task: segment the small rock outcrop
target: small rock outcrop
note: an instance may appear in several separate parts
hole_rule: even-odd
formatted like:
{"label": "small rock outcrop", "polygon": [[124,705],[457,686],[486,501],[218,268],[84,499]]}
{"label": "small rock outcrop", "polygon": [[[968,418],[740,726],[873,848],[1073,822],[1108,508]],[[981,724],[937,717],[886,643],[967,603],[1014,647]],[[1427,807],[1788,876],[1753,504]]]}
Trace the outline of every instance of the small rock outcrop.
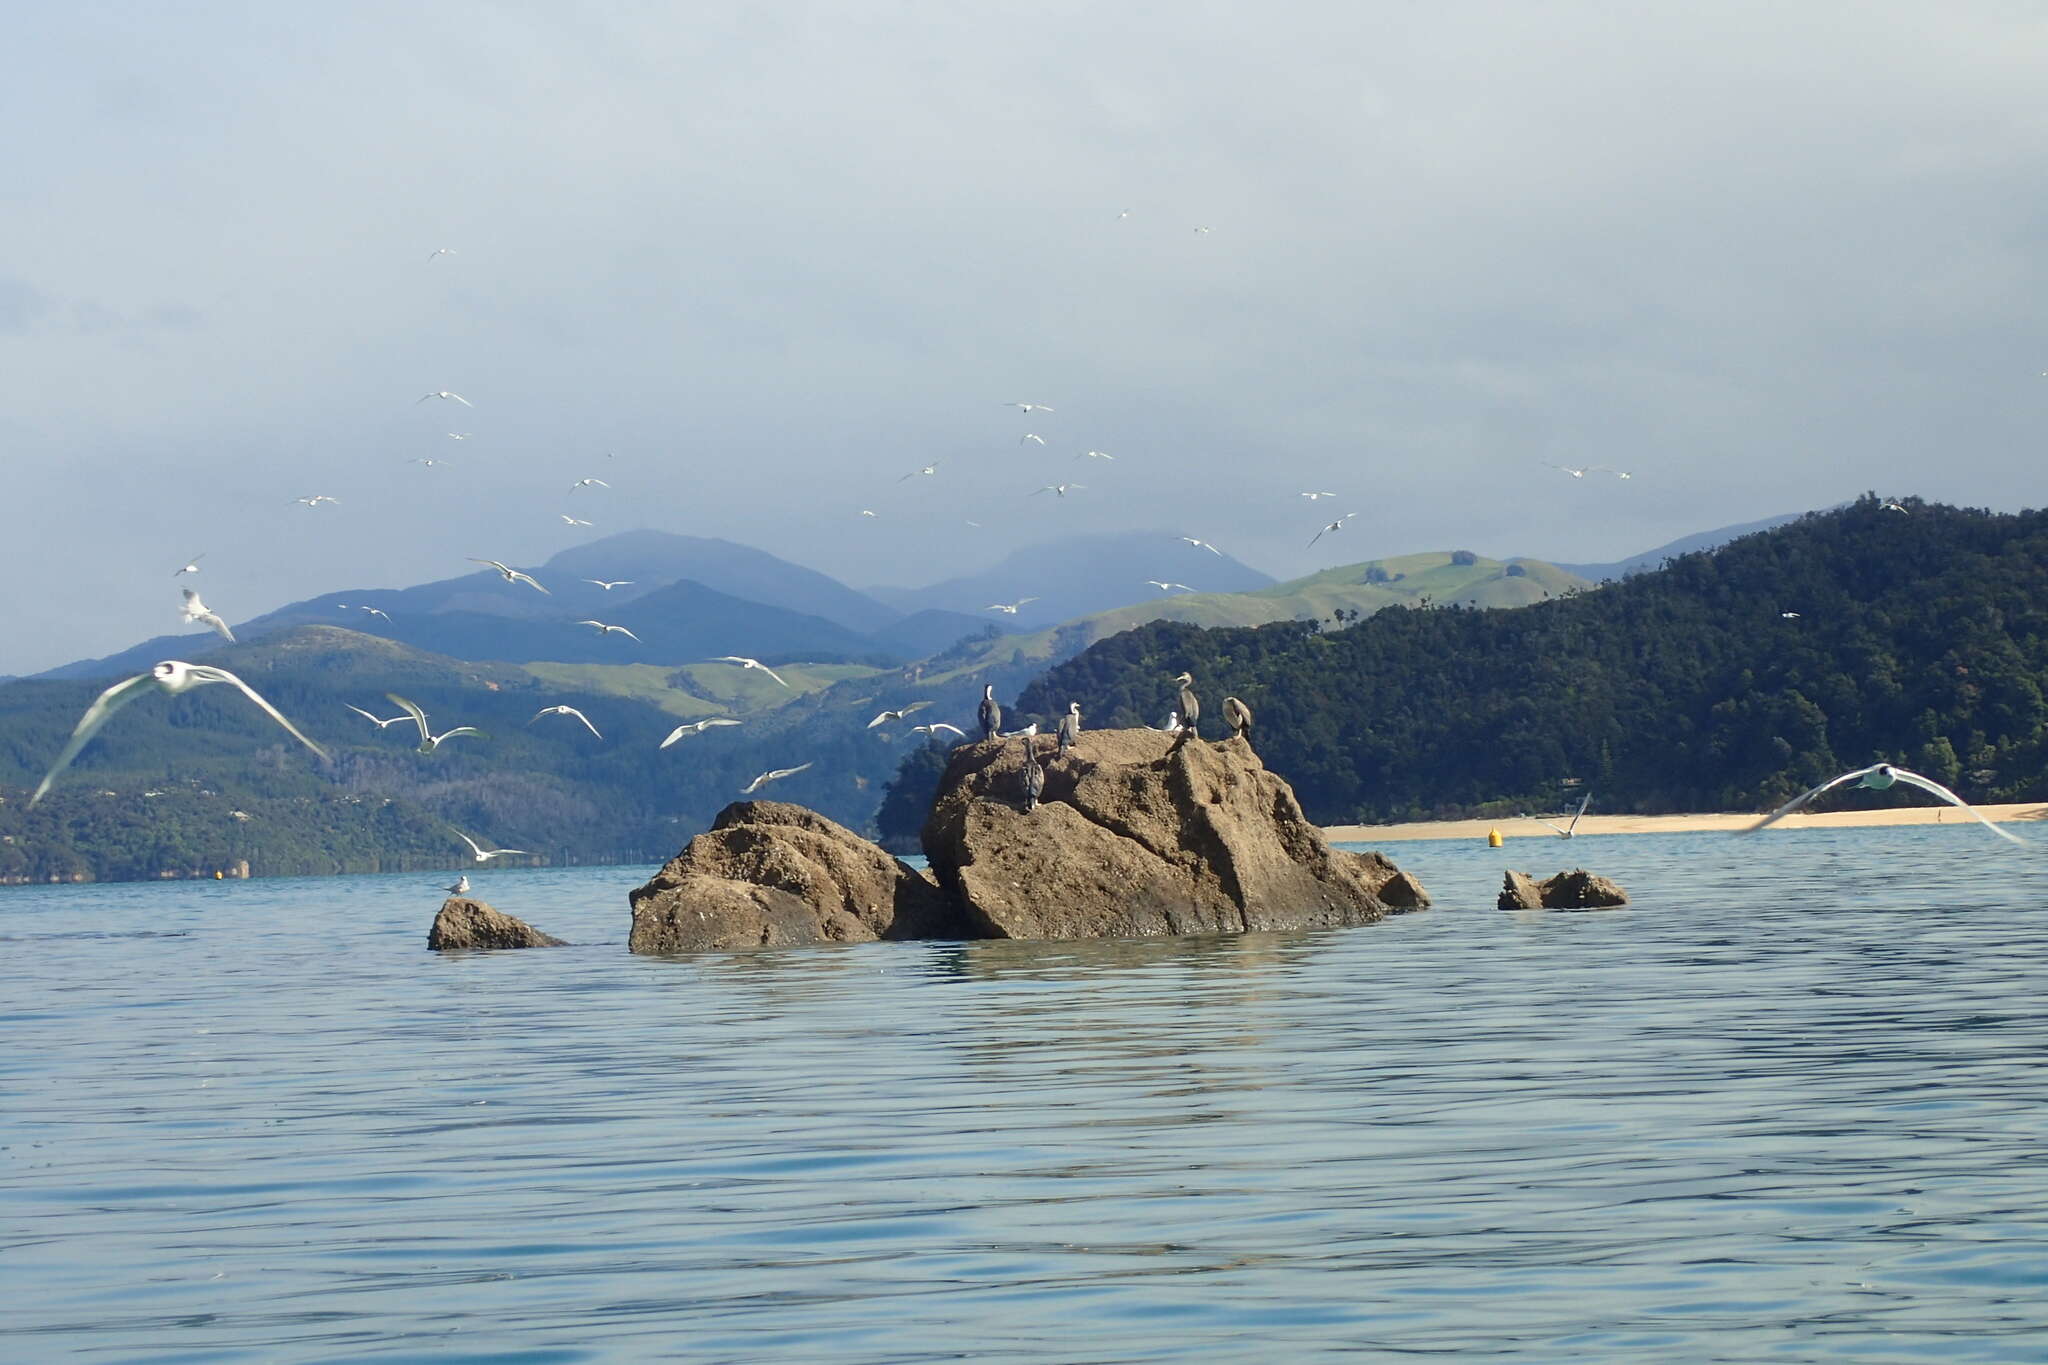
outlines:
{"label": "small rock outcrop", "polygon": [[[1085,731],[1071,754],[1059,759],[1046,739],[976,743],[955,749],[921,838],[936,880],[975,937],[1060,938],[1283,930],[1368,923],[1429,902],[1420,885],[1379,855],[1334,851],[1304,814],[1287,784],[1267,770],[1245,740],[1193,741],[1148,729]],[[1028,814],[1021,808],[1026,742],[1037,743],[1046,776],[1039,807]]]}
{"label": "small rock outcrop", "polygon": [[1608,879],[1581,869],[1558,873],[1540,883],[1522,872],[1506,870],[1503,888],[1497,900],[1498,909],[1573,909],[1614,907],[1627,904],[1627,895],[1617,884]]}
{"label": "small rock outcrop", "polygon": [[653,954],[752,946],[956,936],[959,930],[934,882],[840,825],[805,808],[777,801],[734,802],[718,815],[711,830],[697,836],[649,882],[631,893],[630,951]]}
{"label": "small rock outcrop", "polygon": [[438,951],[504,949],[563,946],[565,942],[495,909],[481,900],[458,896],[446,900],[437,915],[428,935],[427,948]]}

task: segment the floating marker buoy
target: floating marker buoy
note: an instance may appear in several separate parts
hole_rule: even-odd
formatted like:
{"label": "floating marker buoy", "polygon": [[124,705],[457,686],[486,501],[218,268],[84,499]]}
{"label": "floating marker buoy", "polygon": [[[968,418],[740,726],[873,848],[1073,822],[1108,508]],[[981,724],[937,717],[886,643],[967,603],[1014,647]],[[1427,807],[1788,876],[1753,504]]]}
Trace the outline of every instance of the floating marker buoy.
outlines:
{"label": "floating marker buoy", "polygon": [[1504,843],[1504,838],[1499,829],[1495,828],[1489,830],[1487,838],[1488,846],[1492,848],[1501,848]]}

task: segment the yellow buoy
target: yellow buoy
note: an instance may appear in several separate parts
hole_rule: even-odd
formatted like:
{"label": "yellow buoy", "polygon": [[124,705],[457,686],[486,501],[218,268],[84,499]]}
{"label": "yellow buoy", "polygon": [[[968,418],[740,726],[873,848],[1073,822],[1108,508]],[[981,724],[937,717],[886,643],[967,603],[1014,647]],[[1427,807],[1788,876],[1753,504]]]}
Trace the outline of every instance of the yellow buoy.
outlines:
{"label": "yellow buoy", "polygon": [[1501,848],[1504,843],[1504,837],[1497,828],[1489,829],[1487,840],[1490,848]]}

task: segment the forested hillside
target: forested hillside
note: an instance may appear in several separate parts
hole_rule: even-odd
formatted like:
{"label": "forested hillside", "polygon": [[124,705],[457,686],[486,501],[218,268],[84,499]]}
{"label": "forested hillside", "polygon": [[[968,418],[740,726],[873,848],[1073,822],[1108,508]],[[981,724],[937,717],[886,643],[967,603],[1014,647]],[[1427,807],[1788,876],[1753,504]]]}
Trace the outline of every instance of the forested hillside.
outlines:
{"label": "forested hillside", "polygon": [[2048,512],[2003,515],[1909,502],[1901,512],[1869,497],[1597,590],[1508,611],[1431,607],[1384,612],[1334,631],[1306,621],[1215,631],[1162,622],[1101,640],[1024,691],[1018,710],[1048,719],[1076,699],[1094,726],[1156,724],[1174,704],[1174,674],[1192,670],[1207,706],[1204,733],[1216,738],[1221,698],[1236,694],[1255,709],[1260,754],[1293,783],[1312,817],[1327,823],[1415,818],[1553,805],[1563,779],[1583,780],[1601,810],[1647,812],[1761,808],[1849,767],[1885,759],[1905,764],[1984,802],[2048,798],[2044,743],[2048,738]]}

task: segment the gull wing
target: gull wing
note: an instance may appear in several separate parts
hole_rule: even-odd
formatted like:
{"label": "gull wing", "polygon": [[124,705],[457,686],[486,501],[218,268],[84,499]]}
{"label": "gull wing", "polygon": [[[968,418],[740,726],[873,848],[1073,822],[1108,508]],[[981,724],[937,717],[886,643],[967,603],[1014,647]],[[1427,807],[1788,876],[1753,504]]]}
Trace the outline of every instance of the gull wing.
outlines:
{"label": "gull wing", "polygon": [[1802,807],[1826,791],[1861,778],[1875,771],[1882,764],[1873,764],[1862,768],[1845,773],[1805,792],[1738,833],[1753,833],[1766,827]]}
{"label": "gull wing", "polygon": [[1584,796],[1580,807],[1571,820],[1569,830],[1575,832],[1577,825],[1589,806],[1591,794],[1589,790]]}
{"label": "gull wing", "polygon": [[486,732],[472,726],[460,726],[452,729],[434,738],[434,742],[437,744],[450,738],[465,734],[472,735],[482,738],[489,738]]}
{"label": "gull wing", "polygon": [[429,730],[425,714],[418,705],[405,698],[393,693],[386,693],[387,699],[411,716],[417,725],[422,743],[429,743],[433,738]]}
{"label": "gull wing", "polygon": [[757,664],[755,666],[765,673],[779,684],[787,688],[791,686],[773,670],[765,665]]}
{"label": "gull wing", "polygon": [[227,670],[205,665],[192,665],[190,671],[196,683],[228,683],[235,687],[310,750],[325,761],[330,757],[324,749],[301,733],[284,715],[237,676]]}
{"label": "gull wing", "polygon": [[155,686],[153,674],[143,673],[113,685],[101,693],[90,705],[77,723],[69,740],[30,798],[29,805],[33,806],[45,795],[55,779],[116,711]]}
{"label": "gull wing", "polygon": [[510,581],[524,582],[546,595],[551,592],[530,576],[520,571],[514,570],[508,570]]}
{"label": "gull wing", "polygon": [[573,716],[584,724],[594,736],[601,739],[601,735],[595,726],[581,711],[574,708],[568,708],[567,713]]}
{"label": "gull wing", "polygon": [[470,837],[457,830],[458,837],[462,839],[471,849],[479,861],[484,860],[485,854],[481,847]]}
{"label": "gull wing", "polygon": [[2025,845],[2029,842],[2005,830],[1981,814],[1949,789],[1921,775],[1903,769],[1893,768],[1895,776],[1936,796],[1961,809],[1983,824],[1995,834],[2017,845]]}
{"label": "gull wing", "polygon": [[345,704],[346,708],[382,727],[387,723],[366,710],[356,707],[351,704]]}

